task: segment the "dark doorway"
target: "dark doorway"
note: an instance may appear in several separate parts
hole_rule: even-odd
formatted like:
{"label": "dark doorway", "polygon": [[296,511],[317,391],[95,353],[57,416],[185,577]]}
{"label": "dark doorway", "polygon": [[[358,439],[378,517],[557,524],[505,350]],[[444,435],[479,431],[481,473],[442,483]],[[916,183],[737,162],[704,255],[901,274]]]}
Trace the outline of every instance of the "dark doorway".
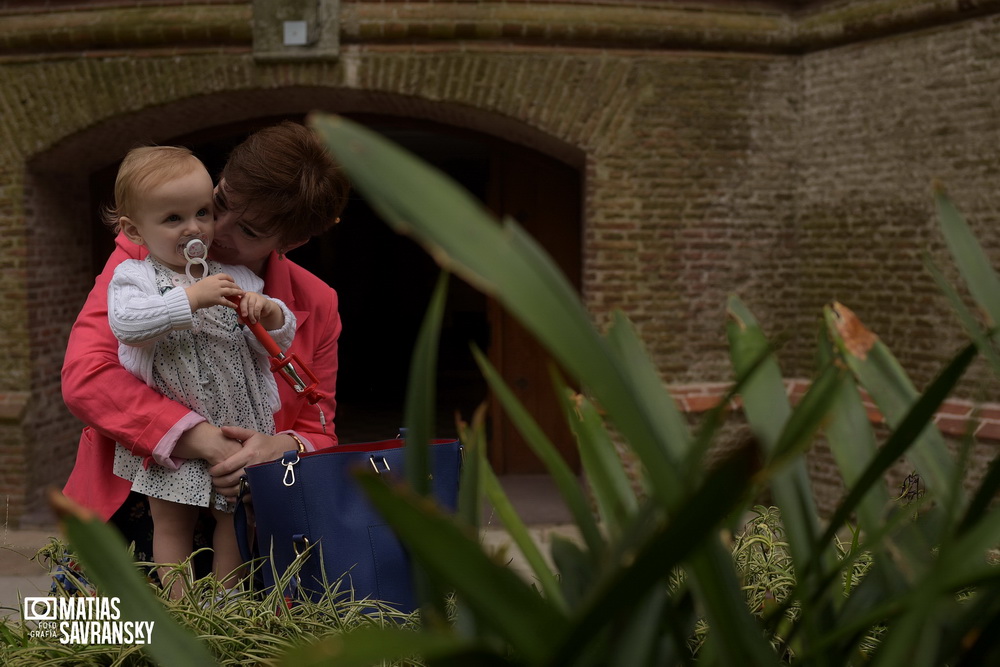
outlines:
{"label": "dark doorway", "polygon": [[[402,425],[404,400],[412,350],[440,269],[415,242],[392,231],[374,212],[358,193],[354,193],[340,224],[324,238],[296,250],[290,257],[306,266],[338,290],[344,328],[340,343],[340,367],[338,381],[338,435],[344,442],[394,436],[386,431]],[[437,384],[437,432],[440,437],[456,436],[456,413],[468,421],[476,407],[488,398],[486,385],[473,360],[470,344],[488,351],[490,344],[487,298],[455,277],[451,277],[442,329]],[[478,198],[486,199],[490,176],[489,149],[473,137],[452,135],[434,126],[417,127],[391,119],[366,118],[362,121],[449,175]]]}
{"label": "dark doorway", "polygon": [[[338,226],[288,255],[337,289],[344,329],[340,340],[336,427],[341,442],[356,442],[393,437],[403,418],[403,405],[412,347],[440,271],[426,253],[409,239],[393,232],[371,209],[359,194],[355,192]],[[354,117],[439,168],[498,213],[514,217],[547,248],[577,288],[580,280],[580,175],[575,169],[538,153],[491,137],[429,122],[378,116]],[[550,386],[545,353],[498,305],[456,278],[451,278],[439,352],[437,430],[440,437],[454,436],[456,413],[469,420],[477,406],[488,399],[488,391],[469,350],[472,343],[487,353],[575,470],[579,469],[578,456]],[[164,142],[187,145],[218,175],[230,150],[251,132],[284,119],[265,118],[207,130]],[[499,474],[543,472],[540,464],[496,406],[490,411],[491,462]],[[117,163],[95,173],[91,180],[93,211],[110,200]],[[95,272],[101,269],[114,241],[95,218]]]}

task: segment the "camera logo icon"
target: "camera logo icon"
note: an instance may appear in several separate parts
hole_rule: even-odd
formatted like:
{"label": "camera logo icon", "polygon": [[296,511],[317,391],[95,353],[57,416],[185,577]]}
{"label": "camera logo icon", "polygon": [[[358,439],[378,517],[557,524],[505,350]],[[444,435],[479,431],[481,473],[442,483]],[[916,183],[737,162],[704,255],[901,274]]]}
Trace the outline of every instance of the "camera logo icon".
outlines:
{"label": "camera logo icon", "polygon": [[50,597],[25,597],[23,600],[23,620],[44,621],[50,621],[57,620],[57,613],[56,598]]}

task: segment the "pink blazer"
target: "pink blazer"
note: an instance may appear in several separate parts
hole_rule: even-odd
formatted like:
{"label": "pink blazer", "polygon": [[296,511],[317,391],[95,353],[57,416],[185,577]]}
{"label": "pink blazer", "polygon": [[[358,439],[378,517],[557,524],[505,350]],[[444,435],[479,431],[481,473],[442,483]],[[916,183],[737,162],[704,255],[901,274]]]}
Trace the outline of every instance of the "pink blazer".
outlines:
{"label": "pink blazer", "polygon": [[[149,457],[160,442],[174,443],[182,432],[203,420],[185,407],[159,394],[121,366],[118,360],[118,342],[110,331],[107,318],[107,288],[116,266],[126,259],[144,259],[146,251],[119,234],[115,249],[91,291],[70,333],[62,373],[62,395],[70,411],[86,424],[80,440],[75,465],[63,493],[107,520],[126,501],[132,483],[113,474],[114,442],[121,442],[140,456]],[[338,366],[338,341],[341,329],[337,293],[320,279],[294,263],[273,253],[268,260],[263,292],[286,303],[297,318],[296,338],[288,352],[296,354],[320,378],[319,390],[328,396],[318,405],[310,405],[278,377],[281,410],[275,415],[277,432],[295,431],[317,449],[338,444],[334,429],[336,379]],[[320,424],[320,405],[327,421],[325,434]]]}

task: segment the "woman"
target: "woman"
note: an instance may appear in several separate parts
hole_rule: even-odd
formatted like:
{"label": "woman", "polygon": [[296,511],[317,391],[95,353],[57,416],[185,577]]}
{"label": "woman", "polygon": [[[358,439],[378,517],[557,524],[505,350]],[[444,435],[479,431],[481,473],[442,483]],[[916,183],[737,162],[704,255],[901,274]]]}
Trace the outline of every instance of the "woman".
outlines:
{"label": "woman", "polygon": [[[278,382],[281,408],[275,415],[277,430],[274,436],[234,427],[214,427],[194,412],[166,398],[124,369],[118,361],[118,344],[107,323],[107,287],[116,266],[125,259],[142,259],[146,252],[119,234],[113,253],[97,280],[70,334],[62,374],[63,398],[72,413],[85,423],[75,465],[63,493],[121,527],[129,523],[134,504],[128,502],[131,484],[112,472],[116,440],[137,454],[157,462],[202,459],[208,461],[216,491],[233,500],[244,466],[275,459],[285,451],[297,448],[311,450],[338,444],[334,429],[337,346],[341,328],[336,291],[283,255],[334,225],[347,202],[349,183],[340,169],[307,128],[289,121],[257,132],[232,151],[215,191],[217,224],[210,257],[222,263],[245,265],[264,280],[264,292],[288,305],[298,322],[293,346],[288,350],[314,371],[327,398],[312,406],[283,382]],[[138,538],[125,530],[128,539]]]}

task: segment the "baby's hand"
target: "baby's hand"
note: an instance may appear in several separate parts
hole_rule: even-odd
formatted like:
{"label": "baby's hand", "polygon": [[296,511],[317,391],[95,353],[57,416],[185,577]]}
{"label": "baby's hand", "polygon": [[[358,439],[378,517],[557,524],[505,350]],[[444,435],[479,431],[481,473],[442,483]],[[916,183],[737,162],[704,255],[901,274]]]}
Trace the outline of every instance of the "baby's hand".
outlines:
{"label": "baby's hand", "polygon": [[223,273],[207,276],[185,289],[193,311],[217,305],[235,308],[235,305],[225,297],[243,295],[242,291],[229,275]]}
{"label": "baby's hand", "polygon": [[281,309],[275,302],[260,294],[247,291],[243,296],[240,305],[240,315],[251,324],[260,321],[266,330],[273,330],[281,328],[284,323],[284,315]]}

